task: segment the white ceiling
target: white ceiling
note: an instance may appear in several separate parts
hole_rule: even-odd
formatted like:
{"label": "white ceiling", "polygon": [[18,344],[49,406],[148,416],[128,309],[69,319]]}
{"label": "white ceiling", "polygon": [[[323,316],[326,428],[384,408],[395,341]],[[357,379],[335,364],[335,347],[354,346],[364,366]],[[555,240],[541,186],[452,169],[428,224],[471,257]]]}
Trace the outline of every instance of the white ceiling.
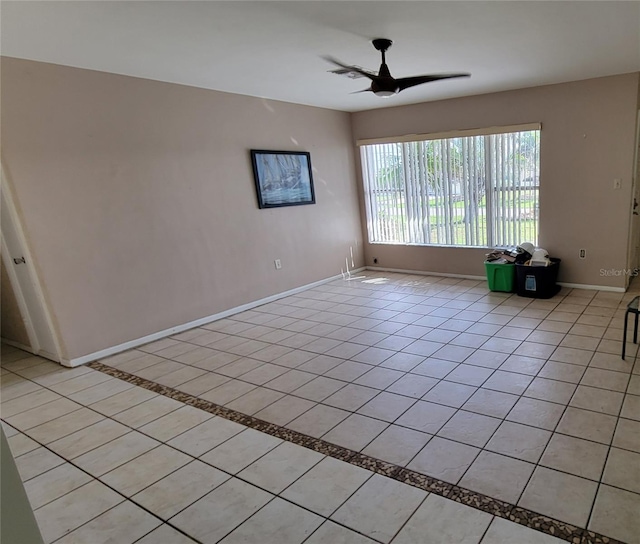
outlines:
{"label": "white ceiling", "polygon": [[[286,2],[106,1],[3,1],[1,8],[1,51],[4,56],[16,57],[348,111],[355,111],[640,71],[640,2],[594,1],[437,1],[290,1]],[[436,82],[409,89],[386,101],[370,93],[349,94],[369,86],[366,79],[353,80],[327,72],[333,67],[320,57],[329,54],[347,63],[377,71],[381,58],[369,42],[378,36],[395,40],[386,58],[394,77],[443,72],[471,72],[472,78]]]}

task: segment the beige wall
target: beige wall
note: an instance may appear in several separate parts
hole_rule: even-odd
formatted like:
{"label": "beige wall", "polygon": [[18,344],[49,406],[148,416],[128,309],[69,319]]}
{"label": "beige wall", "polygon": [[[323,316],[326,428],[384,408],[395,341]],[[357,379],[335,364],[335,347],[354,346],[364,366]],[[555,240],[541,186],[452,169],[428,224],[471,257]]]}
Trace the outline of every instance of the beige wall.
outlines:
{"label": "beige wall", "polygon": [[[363,265],[362,242],[349,114],[345,113],[48,64],[2,58],[2,160],[11,183],[49,303],[66,348],[65,357],[72,359],[339,273],[353,248],[356,267]],[[314,172],[317,205],[258,210],[249,154],[249,148],[310,151]],[[272,260],[280,258],[283,269],[276,271]]]}
{"label": "beige wall", "polygon": [[[625,287],[624,276],[602,277],[599,269],[625,269],[627,265],[627,248],[639,73],[477,96],[360,112],[352,115],[354,139],[385,137],[535,122],[541,122],[540,230],[539,245],[561,259],[560,280],[572,283],[617,287]],[[483,251],[475,249],[380,245],[365,243],[366,264],[371,265],[376,257],[379,266],[403,269],[478,275],[483,275]],[[614,178],[622,178],[622,190],[613,190]],[[581,260],[578,256],[578,248],[587,249],[587,259]]]}
{"label": "beige wall", "polygon": [[14,341],[26,346],[30,346],[30,342],[28,336],[14,292],[5,265],[4,259],[0,255],[0,334],[3,339]]}

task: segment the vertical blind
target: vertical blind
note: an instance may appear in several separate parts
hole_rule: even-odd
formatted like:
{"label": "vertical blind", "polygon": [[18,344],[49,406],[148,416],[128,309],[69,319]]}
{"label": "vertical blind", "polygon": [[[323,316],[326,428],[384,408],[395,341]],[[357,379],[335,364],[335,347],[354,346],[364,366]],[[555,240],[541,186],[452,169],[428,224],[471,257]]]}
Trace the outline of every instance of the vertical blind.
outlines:
{"label": "vertical blind", "polygon": [[501,247],[517,245],[525,241],[537,244],[539,216],[539,158],[540,129],[508,131],[401,142],[361,144],[361,153],[369,238],[370,242],[434,245]]}

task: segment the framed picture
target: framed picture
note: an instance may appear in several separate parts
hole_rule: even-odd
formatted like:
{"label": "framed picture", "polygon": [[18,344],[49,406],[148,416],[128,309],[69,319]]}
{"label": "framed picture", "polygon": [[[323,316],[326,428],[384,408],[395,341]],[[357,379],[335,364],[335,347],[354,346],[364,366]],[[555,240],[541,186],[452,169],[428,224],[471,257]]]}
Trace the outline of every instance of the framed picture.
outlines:
{"label": "framed picture", "polygon": [[259,208],[269,208],[311,204],[315,204],[315,199],[310,158],[310,152],[251,150],[251,155]]}

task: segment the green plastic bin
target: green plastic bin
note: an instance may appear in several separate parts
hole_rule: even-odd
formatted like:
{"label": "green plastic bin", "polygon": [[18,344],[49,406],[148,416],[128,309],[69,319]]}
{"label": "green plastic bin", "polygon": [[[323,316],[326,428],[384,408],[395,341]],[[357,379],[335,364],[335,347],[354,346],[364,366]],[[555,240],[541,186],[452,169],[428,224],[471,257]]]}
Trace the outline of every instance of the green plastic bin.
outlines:
{"label": "green plastic bin", "polygon": [[491,291],[506,292],[515,292],[517,284],[516,277],[516,266],[511,263],[497,263],[485,261],[486,277],[487,275],[488,286]]}

